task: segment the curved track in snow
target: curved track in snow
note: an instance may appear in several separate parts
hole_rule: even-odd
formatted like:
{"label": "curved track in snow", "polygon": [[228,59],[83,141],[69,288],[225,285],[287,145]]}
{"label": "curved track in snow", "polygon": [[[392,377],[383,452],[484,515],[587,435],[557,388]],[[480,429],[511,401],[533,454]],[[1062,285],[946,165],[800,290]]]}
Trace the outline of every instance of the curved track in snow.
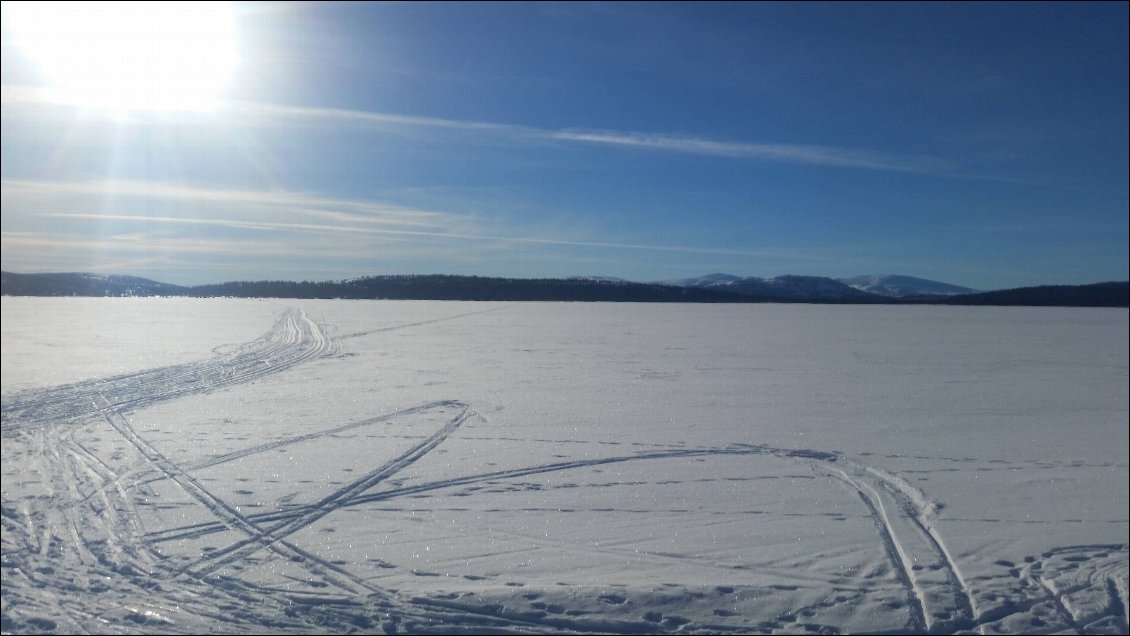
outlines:
{"label": "curved track in snow", "polygon": [[318,325],[300,309],[289,309],[278,318],[271,330],[256,340],[238,346],[228,353],[207,359],[105,378],[100,378],[54,387],[24,391],[13,394],[0,407],[0,428],[6,432],[50,422],[60,422],[100,416],[107,408],[120,412],[137,410],[186,396],[214,391],[283,371],[304,361],[332,353],[335,346]]}

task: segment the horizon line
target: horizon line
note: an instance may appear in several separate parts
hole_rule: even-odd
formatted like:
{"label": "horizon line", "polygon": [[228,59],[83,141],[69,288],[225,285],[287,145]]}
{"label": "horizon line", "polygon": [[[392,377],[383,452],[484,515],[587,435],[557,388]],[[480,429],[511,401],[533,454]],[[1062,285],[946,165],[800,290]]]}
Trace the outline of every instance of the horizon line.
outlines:
{"label": "horizon line", "polygon": [[[748,279],[773,280],[779,278],[821,278],[843,283],[847,279],[867,276],[876,277],[903,277],[929,282],[957,286],[943,281],[899,274],[863,274],[845,277],[805,274],[781,274],[774,276],[740,276],[719,272],[681,278],[646,281],[625,279],[621,277],[596,275],[549,276],[535,277],[509,276],[491,276],[475,274],[451,274],[434,272],[422,273],[370,274],[334,279],[308,280],[260,279],[227,280],[220,282],[193,284],[170,283],[133,274],[101,273],[90,271],[42,271],[20,272],[0,268],[0,273],[24,276],[55,275],[81,275],[106,278],[111,277],[133,278],[155,283],[188,289],[198,287],[236,283],[283,283],[342,284],[370,278],[423,277],[479,278],[483,279],[567,281],[602,283],[624,283],[644,285],[680,286],[669,282],[699,278],[722,274],[744,280]],[[1130,279],[1109,279],[1086,283],[1047,283],[992,289],[972,289],[969,294],[1041,287],[1075,287],[1115,283],[1130,283]]]}

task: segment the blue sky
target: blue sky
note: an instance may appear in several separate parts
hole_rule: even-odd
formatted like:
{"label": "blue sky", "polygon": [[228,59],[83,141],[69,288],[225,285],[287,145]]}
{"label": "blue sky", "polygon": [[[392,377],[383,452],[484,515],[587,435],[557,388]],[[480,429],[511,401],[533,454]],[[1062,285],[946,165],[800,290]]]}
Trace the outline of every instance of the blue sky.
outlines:
{"label": "blue sky", "polygon": [[[1084,283],[1128,278],[1128,4],[857,4],[284,4],[233,4],[237,65],[210,110],[113,109],[59,97],[42,61],[25,44],[16,19],[3,20],[2,265],[8,271],[88,271],[135,274],[181,284],[269,278],[320,280],[386,273],[455,273],[528,277],[594,275],[654,280],[723,271],[741,275],[900,273],[986,289],[1045,283]],[[188,77],[192,60],[169,61],[167,77]]]}

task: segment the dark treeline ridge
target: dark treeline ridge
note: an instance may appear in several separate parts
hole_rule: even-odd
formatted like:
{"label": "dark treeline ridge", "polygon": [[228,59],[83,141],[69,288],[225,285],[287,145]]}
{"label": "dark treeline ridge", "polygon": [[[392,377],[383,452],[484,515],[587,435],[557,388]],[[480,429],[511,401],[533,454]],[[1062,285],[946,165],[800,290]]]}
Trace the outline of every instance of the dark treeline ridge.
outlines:
{"label": "dark treeline ridge", "polygon": [[241,281],[195,286],[180,286],[129,276],[70,273],[29,274],[2,272],[0,276],[0,293],[6,296],[163,296],[259,298],[523,301],[642,302],[729,303],[772,302],[982,305],[1130,307],[1130,283],[1124,281],[1072,286],[1042,286],[946,296],[923,296],[908,298],[890,298],[873,294],[843,299],[780,297],[745,295],[713,288],[700,288],[584,278],[554,279],[530,279],[445,275],[388,275],[329,282],[259,281]]}
{"label": "dark treeline ridge", "polygon": [[86,274],[23,274],[3,272],[0,278],[0,294],[14,296],[171,296],[204,297],[336,299],[468,300],[529,301],[652,302],[733,303],[765,300],[717,291],[652,284],[581,279],[528,279],[443,275],[403,275],[377,276],[336,282],[286,281],[239,281],[187,287],[167,284],[130,276],[106,276]]}
{"label": "dark treeline ridge", "polygon": [[948,298],[946,304],[961,305],[994,305],[1126,307],[1130,306],[1130,282],[1105,282],[1095,284],[1072,286],[1064,285],[1028,287],[958,295]]}
{"label": "dark treeline ridge", "polygon": [[597,281],[581,279],[527,279],[445,275],[404,275],[400,276],[377,276],[338,282],[244,281],[188,288],[186,296],[206,296],[368,299],[512,301],[663,302],[725,303],[746,302],[753,300],[718,291],[638,283]]}

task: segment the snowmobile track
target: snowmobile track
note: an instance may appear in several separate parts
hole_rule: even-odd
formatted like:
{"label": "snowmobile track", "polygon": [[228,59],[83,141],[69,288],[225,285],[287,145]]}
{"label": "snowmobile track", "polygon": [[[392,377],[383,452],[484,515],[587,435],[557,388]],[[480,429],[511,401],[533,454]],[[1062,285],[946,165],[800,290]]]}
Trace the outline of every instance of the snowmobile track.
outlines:
{"label": "snowmobile track", "polygon": [[268,333],[249,343],[239,346],[231,353],[197,361],[59,386],[16,393],[0,406],[0,430],[7,432],[51,422],[59,422],[96,417],[105,409],[103,401],[116,412],[134,411],[191,395],[210,392],[283,371],[311,358],[332,354],[335,346],[317,324],[300,309],[290,309],[283,313]]}

